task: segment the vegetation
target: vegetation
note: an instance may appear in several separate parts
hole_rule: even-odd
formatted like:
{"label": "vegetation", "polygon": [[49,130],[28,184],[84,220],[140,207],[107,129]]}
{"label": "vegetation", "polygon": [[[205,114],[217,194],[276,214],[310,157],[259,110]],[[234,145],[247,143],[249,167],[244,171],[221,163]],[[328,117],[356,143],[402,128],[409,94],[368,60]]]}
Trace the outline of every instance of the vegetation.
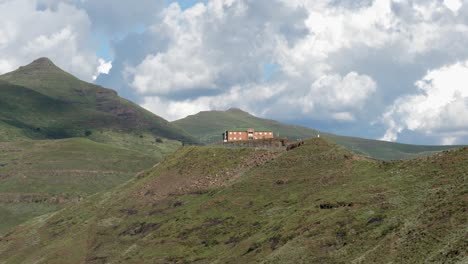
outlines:
{"label": "vegetation", "polygon": [[98,130],[115,131],[123,133],[149,133],[153,135],[189,143],[195,143],[194,139],[185,132],[177,128],[167,121],[145,110],[139,106],[118,96],[115,91],[84,82],[58,68],[49,59],[41,58],[15,71],[0,76],[0,128],[6,128],[4,132],[0,132],[0,141],[8,141],[20,138],[43,139],[55,139],[75,137],[80,137]]}
{"label": "vegetation", "polygon": [[16,228],[0,239],[0,263],[62,263],[65,258],[68,263],[177,263],[195,262],[241,263],[252,262],[275,263],[451,263],[467,261],[466,186],[468,174],[468,148],[456,149],[428,157],[392,162],[371,160],[355,154],[325,139],[313,139],[290,151],[272,151],[243,148],[201,147],[185,147],[167,157],[159,165],[111,191],[97,194],[59,212],[40,217]]}
{"label": "vegetation", "polygon": [[457,147],[460,146],[422,146],[402,144],[397,143],[366,139],[342,136],[321,132],[317,130],[299,126],[288,125],[272,120],[262,119],[236,108],[225,111],[205,111],[173,122],[174,124],[188,132],[202,142],[208,144],[222,141],[221,135],[227,129],[239,129],[254,128],[258,130],[269,130],[274,132],[275,137],[285,137],[294,140],[301,140],[317,136],[319,134],[323,137],[330,139],[356,153],[382,160],[392,160],[405,159],[433,154],[433,153]]}
{"label": "vegetation", "polygon": [[48,59],[42,58],[13,72],[0,76],[0,234],[15,225],[42,214],[55,211],[70,203],[75,203],[87,196],[103,190],[107,190],[126,181],[138,172],[149,168],[182,145],[177,140],[187,143],[194,143],[193,138],[163,119],[118,96],[114,91],[84,82],[58,68]]}
{"label": "vegetation", "polygon": [[[132,145],[132,149],[112,143],[107,144],[97,143],[88,139],[78,138],[55,140],[45,140],[10,142],[0,142],[0,234],[4,232],[9,228],[33,217],[62,208],[69,203],[75,203],[91,194],[109,189],[126,181],[140,171],[150,168],[165,156],[180,147],[180,142],[171,141],[161,144],[142,142],[139,138],[128,136],[127,139],[116,140],[124,143],[128,141]],[[138,140],[141,145],[139,150]]]}

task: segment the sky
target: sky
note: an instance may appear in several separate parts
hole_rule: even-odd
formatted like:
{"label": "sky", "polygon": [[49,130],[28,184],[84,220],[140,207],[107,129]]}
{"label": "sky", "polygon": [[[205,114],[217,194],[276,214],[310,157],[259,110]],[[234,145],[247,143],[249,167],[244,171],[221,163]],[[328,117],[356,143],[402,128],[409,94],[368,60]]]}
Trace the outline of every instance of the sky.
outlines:
{"label": "sky", "polygon": [[417,144],[468,144],[468,0],[185,0],[150,0],[128,1],[102,0],[0,0],[0,74],[11,71],[40,57],[48,57],[60,67],[84,80],[114,89],[122,96],[171,121],[206,110],[223,110],[236,106],[257,116],[319,129],[337,134]]}

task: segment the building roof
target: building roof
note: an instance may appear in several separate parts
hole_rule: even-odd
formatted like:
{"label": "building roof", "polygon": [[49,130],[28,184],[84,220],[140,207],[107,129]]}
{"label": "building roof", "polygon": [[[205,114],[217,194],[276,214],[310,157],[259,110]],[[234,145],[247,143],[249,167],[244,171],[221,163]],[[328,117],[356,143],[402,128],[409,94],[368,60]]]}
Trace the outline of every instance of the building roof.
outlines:
{"label": "building roof", "polygon": [[[229,132],[247,132],[248,129],[251,129],[249,128],[231,128],[229,129],[225,129]],[[274,132],[271,129],[261,128],[253,128],[255,132]]]}

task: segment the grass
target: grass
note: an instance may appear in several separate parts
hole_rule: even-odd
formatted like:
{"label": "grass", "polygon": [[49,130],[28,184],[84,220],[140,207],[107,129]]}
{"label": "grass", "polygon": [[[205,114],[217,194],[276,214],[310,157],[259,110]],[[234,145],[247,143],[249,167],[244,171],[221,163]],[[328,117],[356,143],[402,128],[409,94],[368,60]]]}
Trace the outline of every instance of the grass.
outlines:
{"label": "grass", "polygon": [[67,263],[97,262],[154,263],[183,262],[216,263],[390,263],[451,263],[467,261],[468,255],[466,249],[466,185],[468,166],[468,148],[453,150],[428,157],[392,162],[375,161],[354,155],[344,148],[324,139],[307,140],[305,145],[287,152],[249,149],[226,149],[218,147],[186,147],[167,157],[160,165],[108,192],[96,194],[81,202],[54,214],[36,219],[18,227],[0,240],[0,262],[11,263],[59,263],[67,256]]}
{"label": "grass", "polygon": [[33,204],[29,203],[0,203],[0,234],[4,233],[8,229],[17,225],[38,216],[50,213],[64,208],[64,204],[59,204],[37,203]]}
{"label": "grass", "polygon": [[222,141],[221,135],[227,130],[242,128],[254,128],[258,130],[266,130],[273,131],[275,136],[285,137],[291,140],[302,140],[308,138],[314,138],[319,134],[323,137],[330,139],[356,153],[382,160],[393,160],[406,159],[433,154],[433,153],[453,148],[460,146],[422,146],[402,144],[390,142],[358,138],[335,135],[304,127],[284,124],[273,120],[259,118],[241,110],[237,109],[231,109],[226,111],[206,111],[172,122],[174,124],[188,132],[201,142],[208,144],[214,143]]}
{"label": "grass", "polygon": [[25,140],[29,138],[23,133],[23,131],[19,128],[15,127],[4,122],[0,121],[0,141],[14,141]]}
{"label": "grass", "polygon": [[82,81],[57,67],[48,59],[42,58],[15,71],[0,76],[0,208],[5,215],[0,219],[0,233],[30,218],[62,208],[69,202],[75,202],[87,196],[103,190],[107,190],[126,181],[140,171],[151,167],[165,156],[175,151],[181,145],[180,141],[187,143],[194,143],[193,138],[165,120],[118,96],[115,91]]}
{"label": "grass", "polygon": [[[6,214],[0,222],[0,234],[15,225],[33,217],[61,208],[69,202],[73,202],[100,191],[107,190],[125,182],[138,172],[149,168],[161,160],[163,156],[173,152],[181,146],[179,142],[166,140],[162,143],[156,143],[154,138],[149,135],[127,135],[103,133],[100,137],[109,143],[100,143],[84,138],[76,138],[57,140],[33,140],[14,142],[6,142],[0,143],[0,207],[5,210]],[[120,142],[121,146],[112,142]]]}

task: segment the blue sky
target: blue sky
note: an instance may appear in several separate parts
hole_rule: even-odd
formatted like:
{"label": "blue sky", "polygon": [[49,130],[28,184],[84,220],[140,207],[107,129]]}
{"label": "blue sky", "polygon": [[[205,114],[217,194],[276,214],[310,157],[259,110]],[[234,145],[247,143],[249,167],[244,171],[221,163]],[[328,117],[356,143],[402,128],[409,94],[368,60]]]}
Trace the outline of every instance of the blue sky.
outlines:
{"label": "blue sky", "polygon": [[[111,45],[112,40],[117,40],[124,38],[127,34],[132,33],[142,33],[146,30],[146,26],[142,24],[136,26],[129,31],[121,32],[119,33],[118,31],[112,36],[106,34],[102,34],[102,32],[94,32],[93,39],[99,43],[96,51],[96,55],[100,58],[102,58],[108,61],[113,60],[113,54],[112,50]],[[186,0],[178,1],[174,0],[170,0],[165,2],[165,6],[168,6],[173,3],[177,3],[180,7],[180,8],[184,10],[191,7],[197,3],[203,3],[207,1],[190,0]]]}
{"label": "blue sky", "polygon": [[137,3],[130,1],[94,0],[5,0],[0,2],[0,16],[9,23],[0,23],[0,73],[8,72],[39,57],[48,56],[59,66],[82,79],[114,89],[122,96],[132,100],[158,115],[172,121],[204,110],[222,110],[237,106],[258,116],[306,126],[340,134],[419,144],[468,144],[468,0],[352,0],[217,0],[197,1],[141,0]]}
{"label": "blue sky", "polygon": [[192,0],[183,0],[175,1],[177,0],[172,0],[167,2],[169,3],[167,4],[174,3],[174,2],[179,4],[179,5],[182,9],[186,9],[191,7],[197,3],[201,2],[202,3],[206,3],[206,1]]}

